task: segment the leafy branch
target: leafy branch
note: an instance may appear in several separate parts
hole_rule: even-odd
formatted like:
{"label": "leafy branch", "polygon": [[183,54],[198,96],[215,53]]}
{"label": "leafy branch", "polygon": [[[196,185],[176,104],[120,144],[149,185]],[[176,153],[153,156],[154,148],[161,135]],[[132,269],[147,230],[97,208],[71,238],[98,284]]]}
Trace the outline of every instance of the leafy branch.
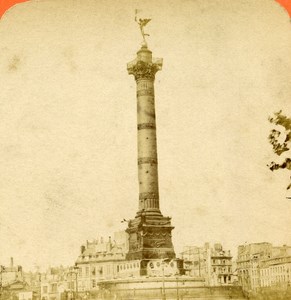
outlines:
{"label": "leafy branch", "polygon": [[[271,131],[268,137],[269,141],[273,148],[274,153],[279,156],[285,152],[290,151],[291,145],[291,118],[288,117],[282,114],[282,110],[278,112],[274,113],[274,117],[269,117],[269,122],[273,124],[282,126],[284,129],[281,131],[275,129],[271,130]],[[286,169],[291,170],[291,160],[288,156],[281,164],[273,161],[268,165],[267,165],[271,171],[282,169]],[[287,189],[291,189],[291,182],[287,188]]]}

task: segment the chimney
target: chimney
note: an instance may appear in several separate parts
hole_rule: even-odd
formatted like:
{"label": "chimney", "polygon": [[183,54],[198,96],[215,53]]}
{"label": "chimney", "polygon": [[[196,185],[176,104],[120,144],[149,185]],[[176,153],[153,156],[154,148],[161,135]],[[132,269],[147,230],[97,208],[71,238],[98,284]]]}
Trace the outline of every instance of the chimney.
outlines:
{"label": "chimney", "polygon": [[10,268],[13,268],[13,257],[11,257],[10,260]]}
{"label": "chimney", "polygon": [[85,246],[83,244],[80,249],[81,250],[81,254],[83,254],[85,250]]}

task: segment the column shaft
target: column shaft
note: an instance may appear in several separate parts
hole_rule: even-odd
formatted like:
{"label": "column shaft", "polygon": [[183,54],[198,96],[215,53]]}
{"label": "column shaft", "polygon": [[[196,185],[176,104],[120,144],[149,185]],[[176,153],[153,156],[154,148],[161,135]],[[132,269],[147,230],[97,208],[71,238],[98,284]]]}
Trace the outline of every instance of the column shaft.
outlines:
{"label": "column shaft", "polygon": [[137,82],[137,112],[138,134],[138,168],[139,190],[139,210],[155,210],[159,211],[159,201],[158,178],[157,144],[156,139],[155,101],[154,96],[154,81],[150,79],[139,79]]}

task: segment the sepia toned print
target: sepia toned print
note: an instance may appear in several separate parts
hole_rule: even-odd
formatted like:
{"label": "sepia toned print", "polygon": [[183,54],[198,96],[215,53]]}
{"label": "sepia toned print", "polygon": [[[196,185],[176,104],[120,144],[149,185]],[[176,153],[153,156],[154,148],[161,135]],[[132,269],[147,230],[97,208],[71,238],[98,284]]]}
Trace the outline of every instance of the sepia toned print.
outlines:
{"label": "sepia toned print", "polygon": [[12,6],[1,16],[0,25],[0,138],[0,202],[0,299],[37,300],[106,299],[291,299],[290,172],[290,96],[291,42],[290,17],[279,1],[205,1],[104,1],[42,0],[28,1]]}

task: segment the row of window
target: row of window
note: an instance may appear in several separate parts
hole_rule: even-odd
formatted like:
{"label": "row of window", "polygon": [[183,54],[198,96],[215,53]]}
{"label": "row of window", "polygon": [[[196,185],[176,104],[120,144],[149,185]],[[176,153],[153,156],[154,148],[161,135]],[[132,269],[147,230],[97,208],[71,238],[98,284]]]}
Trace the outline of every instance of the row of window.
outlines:
{"label": "row of window", "polygon": [[[50,285],[50,287],[49,292],[54,293],[58,292],[57,291],[57,283],[54,283]],[[42,288],[42,292],[45,294],[49,293],[48,292],[48,286],[43,286]]]}
{"label": "row of window", "polygon": [[[94,255],[82,256],[81,257],[83,261],[89,261],[89,260],[98,258],[102,259],[107,256],[107,258],[109,254],[110,256],[110,253],[106,252],[102,252],[104,253]],[[116,255],[121,256],[121,257],[125,255],[124,253],[116,253]]]}
{"label": "row of window", "polygon": [[117,272],[118,272],[129,269],[138,268],[139,268],[140,264],[139,266],[139,262],[135,262],[133,263],[129,263],[125,264],[117,265]]}
{"label": "row of window", "polygon": [[[112,273],[111,272],[112,265],[106,265],[104,266],[95,267],[93,265],[91,268],[88,266],[81,268],[83,267],[79,267],[79,272],[78,276],[81,277],[90,277],[92,274],[92,276],[101,275],[105,272],[106,272],[106,274]],[[135,269],[140,267],[140,266],[139,262],[134,262],[132,263],[126,263],[118,265],[116,265],[116,271],[118,272],[130,269]],[[91,271],[91,275],[90,273]]]}
{"label": "row of window", "polygon": [[227,272],[231,272],[231,267],[227,268],[225,268],[217,267],[219,268],[213,267],[213,272],[219,271],[217,272],[222,273],[220,272],[224,273]]}
{"label": "row of window", "polygon": [[273,285],[277,283],[287,283],[289,282],[290,284],[291,278],[290,279],[288,275],[287,276],[285,275],[276,275],[278,276],[274,276],[271,278],[267,278],[261,279],[262,285],[263,286],[268,286]]}
{"label": "row of window", "polygon": [[276,267],[271,267],[270,269],[275,273],[281,273],[285,271],[285,266],[278,266]]}
{"label": "row of window", "polygon": [[261,273],[262,277],[263,275],[267,275],[269,276],[273,274],[284,273],[282,274],[286,273],[290,273],[291,275],[291,265],[288,266],[290,267],[286,266],[280,266],[272,267],[265,269],[261,269]]}
{"label": "row of window", "polygon": [[236,264],[238,265],[238,268],[249,268],[250,267],[250,263],[248,262],[242,262],[244,263],[240,263]]}
{"label": "row of window", "polygon": [[218,259],[213,259],[212,262],[214,264],[227,264],[232,262],[229,260],[224,260],[226,259],[222,260]]}
{"label": "row of window", "polygon": [[259,286],[259,279],[258,278],[254,278],[253,280],[252,278],[252,284],[255,288],[255,286]]}
{"label": "row of window", "polygon": [[78,271],[79,269],[79,276],[82,277],[83,275],[87,277],[89,276],[89,269],[90,271],[89,267],[83,267],[85,268],[79,267]]}

